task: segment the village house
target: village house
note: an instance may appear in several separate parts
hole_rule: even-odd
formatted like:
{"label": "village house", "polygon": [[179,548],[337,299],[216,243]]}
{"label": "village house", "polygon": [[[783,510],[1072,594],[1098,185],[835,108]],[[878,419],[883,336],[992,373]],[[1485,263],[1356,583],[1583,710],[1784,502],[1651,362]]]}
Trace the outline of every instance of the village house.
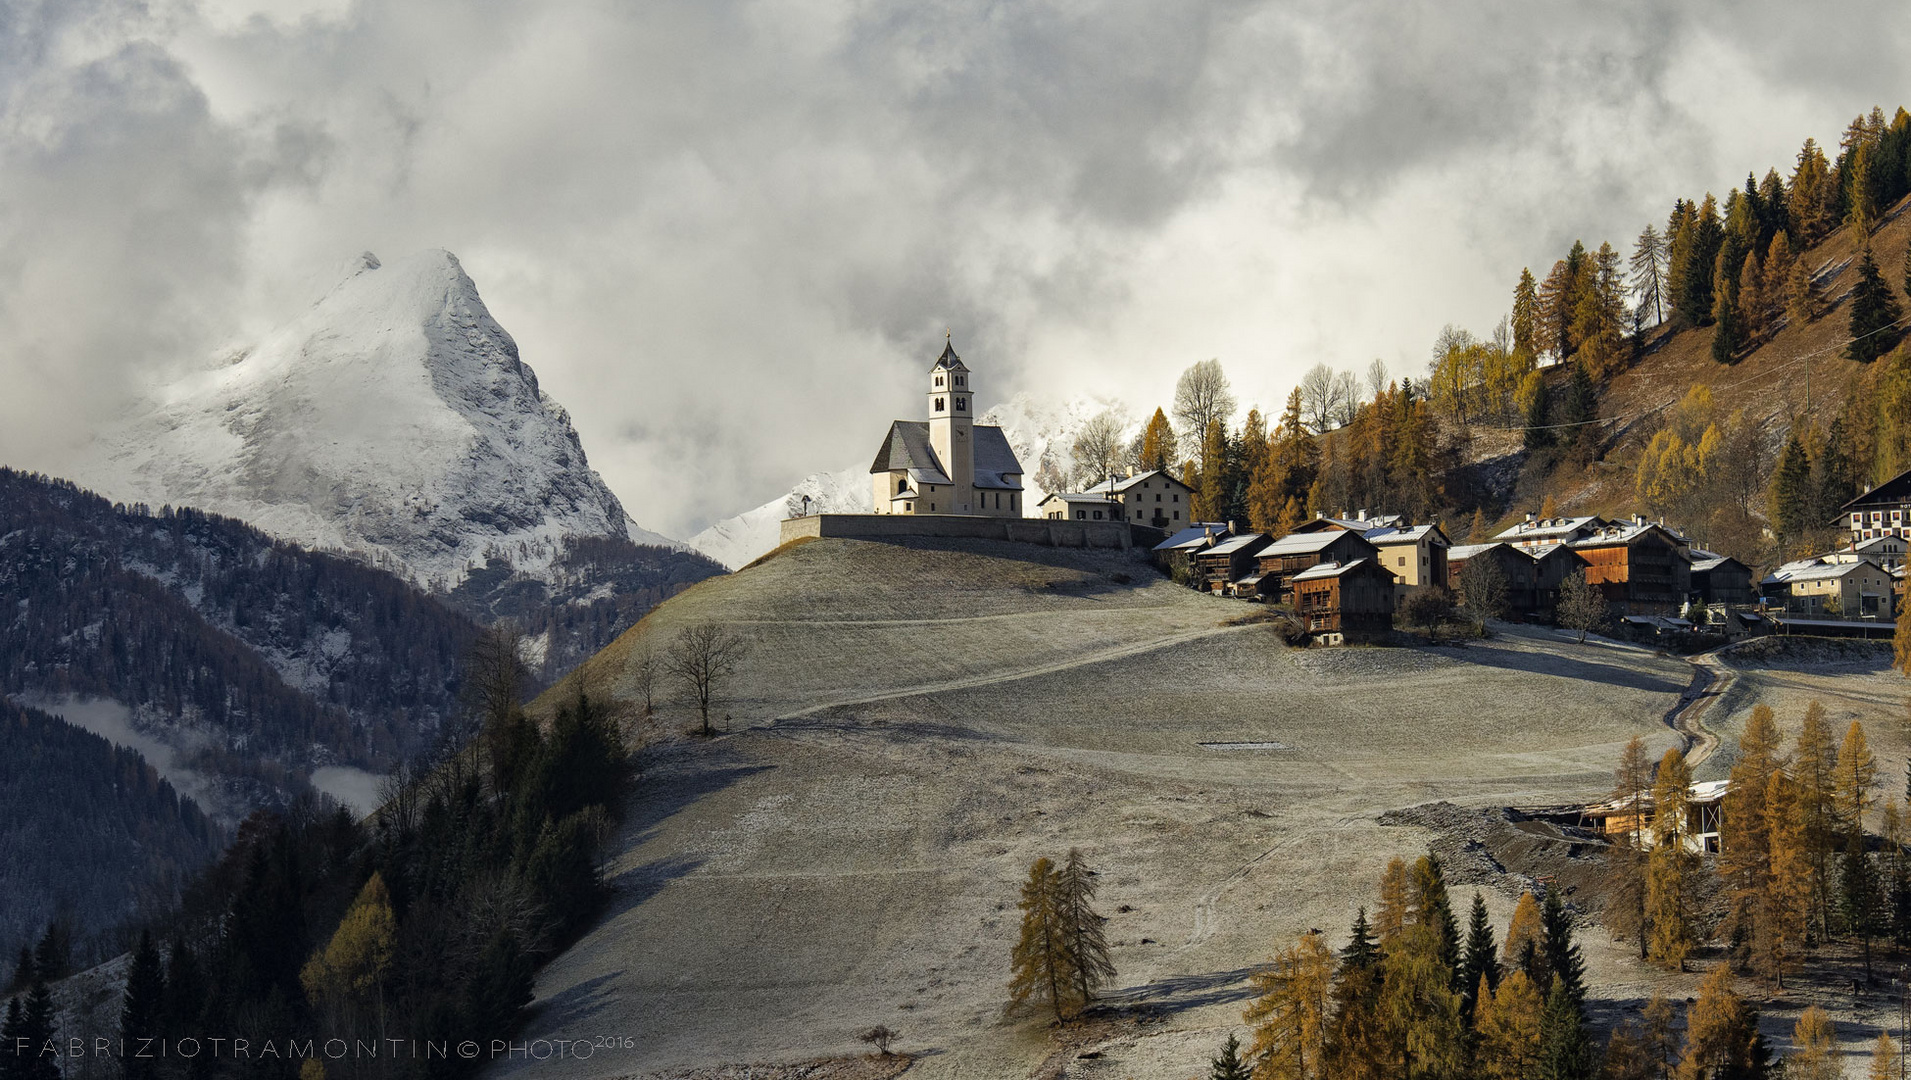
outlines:
{"label": "village house", "polygon": [[1099,493],[1060,493],[1050,494],[1037,505],[1037,516],[1045,519],[1056,520],[1119,520],[1121,513],[1120,505],[1109,500],[1107,496]]}
{"label": "village house", "polygon": [[1261,533],[1245,533],[1230,536],[1194,553],[1193,562],[1196,578],[1201,589],[1219,594],[1227,594],[1234,582],[1249,575],[1249,569],[1255,565],[1255,556],[1272,541]]}
{"label": "village house", "polygon": [[1371,529],[1401,525],[1405,521],[1401,514],[1370,514],[1365,508],[1356,511],[1353,517],[1331,516],[1323,512],[1316,512],[1315,518],[1297,527],[1293,532],[1314,532],[1337,529],[1364,533]]}
{"label": "village house", "polygon": [[1911,537],[1911,469],[1852,499],[1841,507],[1838,523],[1847,530],[1853,543],[1885,536]]}
{"label": "village house", "polygon": [[1608,525],[1571,542],[1572,550],[1587,561],[1586,580],[1600,590],[1617,615],[1677,615],[1687,601],[1691,588],[1689,562],[1683,537],[1657,524],[1636,516],[1629,521]]}
{"label": "village house", "polygon": [[974,389],[969,372],[948,342],[929,372],[928,421],[893,421],[870,469],[874,514],[941,514],[1022,517],[1022,467],[999,426],[974,424]]}
{"label": "village house", "polygon": [[1253,576],[1251,595],[1257,595],[1276,603],[1285,603],[1291,600],[1291,580],[1297,575],[1315,566],[1326,563],[1348,564],[1363,558],[1378,563],[1379,550],[1358,531],[1331,529],[1323,531],[1290,533],[1261,549],[1257,554],[1258,571]]}
{"label": "village house", "polygon": [[1098,485],[1095,490],[1111,494],[1119,504],[1122,520],[1166,530],[1180,528],[1191,519],[1192,488],[1161,470],[1152,470],[1137,473],[1131,470],[1129,475],[1108,485]]}
{"label": "village house", "polygon": [[1331,562],[1318,564],[1295,575],[1291,581],[1294,608],[1313,638],[1325,644],[1378,641],[1391,634],[1395,591],[1394,574],[1367,557],[1347,563]]}
{"label": "village house", "polygon": [[1895,570],[1905,566],[1907,549],[1911,547],[1911,541],[1900,535],[1880,535],[1867,540],[1851,541],[1847,547],[1840,549],[1839,554],[1849,553],[1855,556],[1868,559],[1889,570]]}
{"label": "village house", "polygon": [[1767,601],[1797,615],[1851,619],[1892,619],[1895,591],[1892,573],[1866,559],[1839,560],[1820,557],[1784,563],[1761,582]]}

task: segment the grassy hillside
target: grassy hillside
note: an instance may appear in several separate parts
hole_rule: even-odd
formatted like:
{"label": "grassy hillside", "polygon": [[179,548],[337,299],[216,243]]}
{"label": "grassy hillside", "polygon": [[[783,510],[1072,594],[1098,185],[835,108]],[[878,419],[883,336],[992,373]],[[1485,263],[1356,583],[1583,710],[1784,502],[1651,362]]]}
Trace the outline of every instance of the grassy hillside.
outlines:
{"label": "grassy hillside", "polygon": [[[1101,902],[1120,975],[1115,1000],[1160,1019],[1096,1036],[1113,1076],[1190,1074],[1238,1019],[1249,970],[1292,934],[1317,925],[1337,939],[1390,856],[1425,851],[1427,832],[1377,824],[1380,812],[1440,798],[1490,804],[1564,801],[1603,793],[1620,746],[1638,733],[1659,753],[1675,739],[1661,719],[1690,681],[1686,663],[1627,648],[1570,645],[1524,630],[1465,649],[1287,650],[1265,625],[1229,625],[1246,607],[1192,593],[1119,556],[986,543],[939,549],[821,539],[681,593],[582,669],[591,687],[631,708],[631,660],[691,622],[715,620],[748,635],[753,647],[725,735],[711,742],[672,738],[653,754],[608,871],[617,893],[601,923],[542,972],[529,1038],[590,1029],[631,1037],[631,1045],[570,1066],[570,1075],[607,1077],[735,1062],[792,1061],[857,1050],[853,1032],[880,1021],[903,1032],[902,1049],[935,1049],[911,1074],[995,1078],[1028,1075],[1053,1049],[1039,1021],[1000,1016],[1018,887],[1032,858],[1080,846],[1101,872]],[[1627,977],[1618,949],[1588,934],[1596,979]],[[1491,908],[1503,926],[1514,896],[1489,889]],[[694,721],[680,705],[667,708],[666,727],[680,732]],[[1213,750],[1202,743],[1262,743],[1262,750]]]}

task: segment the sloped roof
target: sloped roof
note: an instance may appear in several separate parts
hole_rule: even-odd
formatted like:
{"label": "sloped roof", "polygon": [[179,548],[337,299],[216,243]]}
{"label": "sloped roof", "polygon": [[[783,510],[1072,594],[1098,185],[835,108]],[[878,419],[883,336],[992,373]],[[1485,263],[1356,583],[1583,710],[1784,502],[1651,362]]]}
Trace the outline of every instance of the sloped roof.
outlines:
{"label": "sloped roof", "polygon": [[1264,556],[1294,555],[1315,553],[1340,540],[1344,532],[1339,529],[1315,532],[1294,532],[1275,541],[1260,553]]}
{"label": "sloped roof", "polygon": [[1433,524],[1406,526],[1393,524],[1365,530],[1362,534],[1364,538],[1377,546],[1407,543],[1417,543],[1424,538],[1430,538],[1441,544],[1447,544],[1447,539],[1438,526]]}
{"label": "sloped roof", "polygon": [[1911,470],[1907,470],[1845,503],[1840,509],[1840,516],[1854,509],[1891,505],[1911,501]]}
{"label": "sloped roof", "polygon": [[1110,501],[1103,492],[1073,493],[1058,493],[1051,493],[1037,505],[1041,505],[1053,500],[1058,500],[1071,504],[1078,504],[1104,506],[1112,505]]}
{"label": "sloped roof", "polygon": [[[1294,575],[1290,580],[1296,582],[1339,577],[1364,565],[1376,565],[1366,558],[1361,558],[1342,563],[1338,562],[1322,563]],[[1379,568],[1391,578],[1392,572]]]}
{"label": "sloped roof", "polygon": [[1628,521],[1608,525],[1579,539],[1570,542],[1572,547],[1579,548],[1597,548],[1631,544],[1649,533],[1657,532],[1677,547],[1683,549],[1685,542],[1682,536],[1654,522],[1638,522]]}
{"label": "sloped roof", "polygon": [[1449,562],[1458,562],[1467,560],[1484,551],[1494,548],[1505,548],[1509,551],[1526,556],[1526,552],[1500,541],[1487,543],[1462,545],[1449,548],[1448,555]]}
{"label": "sloped roof", "polygon": [[1494,539],[1511,542],[1522,541],[1535,541],[1550,538],[1556,540],[1574,533],[1603,527],[1607,522],[1596,514],[1576,517],[1545,518],[1530,522],[1522,521],[1495,535]]}
{"label": "sloped roof", "polygon": [[1115,493],[1124,493],[1145,480],[1151,480],[1158,477],[1168,480],[1183,488],[1189,488],[1186,484],[1162,470],[1150,470],[1119,481],[1111,487]]}
{"label": "sloped roof", "polygon": [[1215,545],[1201,554],[1232,554],[1258,542],[1264,542],[1268,539],[1264,534],[1254,533],[1248,533],[1234,536]]}
{"label": "sloped roof", "polygon": [[1866,566],[1879,573],[1885,573],[1882,569],[1867,561],[1862,560],[1845,563],[1826,563],[1813,560],[1803,564],[1787,563],[1762,580],[1762,584],[1780,584],[1798,581],[1824,580],[1841,578]]}
{"label": "sloped roof", "polygon": [[1193,523],[1170,536],[1151,550],[1158,551],[1171,550],[1203,543],[1211,536],[1225,534],[1226,523]]}
{"label": "sloped roof", "polygon": [[1399,514],[1377,514],[1364,517],[1348,518],[1329,516],[1323,514],[1297,527],[1296,532],[1335,529],[1360,533],[1378,527],[1391,527],[1399,525],[1404,517]]}
{"label": "sloped roof", "polygon": [[941,354],[932,366],[931,371],[939,369],[968,371],[952,348],[952,340],[945,342],[945,348]]}
{"label": "sloped roof", "polygon": [[[930,442],[928,421],[894,421],[870,469],[871,474],[908,469],[913,478],[923,482],[948,484],[952,483]],[[1021,490],[1019,461],[1000,427],[975,424],[972,428],[975,480],[978,489]]]}

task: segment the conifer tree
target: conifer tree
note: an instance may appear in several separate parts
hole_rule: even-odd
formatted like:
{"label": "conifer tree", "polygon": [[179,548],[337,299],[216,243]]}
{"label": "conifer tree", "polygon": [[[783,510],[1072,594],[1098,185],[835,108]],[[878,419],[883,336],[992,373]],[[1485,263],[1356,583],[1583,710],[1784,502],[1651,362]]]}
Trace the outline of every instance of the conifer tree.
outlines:
{"label": "conifer tree", "polygon": [[1901,948],[1911,941],[1911,859],[1907,859],[1905,825],[1895,798],[1887,798],[1883,813],[1882,837],[1884,844],[1885,864],[1883,868],[1884,911],[1881,917],[1881,930],[1887,928],[1893,941]]}
{"label": "conifer tree", "polygon": [[11,981],[8,986],[9,991],[22,991],[31,985],[35,974],[32,949],[23,943],[18,953]]}
{"label": "conifer tree", "polygon": [[1776,986],[1783,987],[1784,975],[1806,944],[1811,898],[1811,867],[1796,785],[1781,771],[1772,773],[1766,784],[1763,810],[1767,824],[1768,862],[1764,882],[1756,901],[1756,921],[1751,938],[1756,968]]}
{"label": "conifer tree", "polygon": [[62,1080],[57,1053],[57,1015],[47,982],[37,974],[23,1007],[16,1047],[24,1047],[26,1060],[16,1060],[14,1080]]}
{"label": "conifer tree", "polygon": [[1055,880],[1057,892],[1056,905],[1069,968],[1073,976],[1075,999],[1083,1005],[1094,1002],[1096,990],[1115,977],[1104,932],[1105,918],[1093,910],[1092,903],[1096,890],[1093,875],[1079,849],[1071,849]]}
{"label": "conifer tree", "polygon": [[1874,1045],[1867,1075],[1870,1080],[1893,1080],[1900,1073],[1897,1048],[1886,1032],[1881,1031]]}
{"label": "conifer tree", "polygon": [[[133,953],[123,997],[120,1021],[120,1036],[123,1043],[138,1046],[140,1039],[159,1038],[162,1034],[160,1027],[165,992],[164,975],[160,956],[149,931],[142,931]],[[126,1080],[150,1080],[157,1075],[157,1057],[132,1056],[125,1059],[122,1073]]]}
{"label": "conifer tree", "polygon": [[1541,1032],[1538,1067],[1532,1075],[1542,1080],[1593,1080],[1595,1063],[1591,1038],[1587,1029],[1580,1002],[1571,991],[1565,979],[1555,978],[1541,1018]]}
{"label": "conifer tree", "polygon": [[1500,980],[1498,949],[1483,897],[1477,890],[1473,898],[1466,941],[1459,973],[1459,982],[1468,995],[1462,1004],[1465,1013],[1470,1021],[1480,1000],[1478,989],[1484,986],[1488,992],[1496,990]]}
{"label": "conifer tree", "polygon": [[4,1022],[0,1022],[0,1080],[11,1080],[19,1074],[21,1062],[18,1049],[21,1045],[19,1041],[23,1036],[24,1019],[21,1000],[17,995],[9,998],[5,1013]]}
{"label": "conifer tree", "polygon": [[1436,858],[1430,854],[1417,859],[1412,870],[1410,886],[1410,916],[1414,924],[1431,927],[1439,936],[1441,962],[1456,973],[1453,989],[1460,993],[1466,985],[1458,981],[1457,974],[1461,964],[1461,939],[1457,921],[1453,913],[1442,867]]}
{"label": "conifer tree", "polygon": [[1543,989],[1550,985],[1550,977],[1546,969],[1543,947],[1544,935],[1538,903],[1530,891],[1523,893],[1517,903],[1506,934],[1504,953],[1509,971],[1515,968],[1526,973],[1537,989]]}
{"label": "conifer tree", "polygon": [[1177,437],[1163,409],[1157,408],[1143,430],[1138,468],[1143,471],[1154,470],[1170,472],[1176,455]]}
{"label": "conifer tree", "polygon": [[1018,906],[1022,913],[1020,936],[1011,953],[1010,1009],[1029,1004],[1049,1004],[1058,1023],[1075,1006],[1074,973],[1070,967],[1058,903],[1057,870],[1051,859],[1044,857],[1036,859],[1023,886]]}
{"label": "conifer tree", "polygon": [[1563,984],[1576,1007],[1584,1002],[1585,991],[1584,980],[1585,964],[1574,938],[1571,917],[1565,908],[1557,890],[1549,889],[1540,907],[1540,917],[1545,967],[1550,980],[1547,989],[1549,998],[1554,988]]}
{"label": "conifer tree", "polygon": [[1737,358],[1743,342],[1744,328],[1740,311],[1736,276],[1730,273],[1726,267],[1727,253],[1721,250],[1715,269],[1714,301],[1711,314],[1716,329],[1711,346],[1711,358],[1719,364],[1732,364]]}
{"label": "conifer tree", "polygon": [[1757,938],[1757,916],[1770,880],[1772,818],[1767,801],[1769,779],[1779,768],[1780,737],[1772,710],[1762,704],[1755,706],[1738,741],[1737,756],[1721,809],[1719,874],[1724,883],[1729,905],[1727,924],[1736,940],[1749,943]]}
{"label": "conifer tree", "polygon": [[1514,351],[1530,357],[1538,355],[1544,348],[1539,336],[1539,300],[1536,281],[1529,268],[1523,268],[1515,290],[1511,316],[1511,329]]}
{"label": "conifer tree", "polygon": [[1654,323],[1664,321],[1664,266],[1666,254],[1666,244],[1654,225],[1648,223],[1636,242],[1630,259],[1631,285],[1635,306],[1643,312],[1649,312]]}
{"label": "conifer tree", "polygon": [[1868,854],[1858,846],[1845,851],[1841,862],[1839,877],[1839,902],[1840,914],[1846,930],[1860,938],[1867,983],[1871,978],[1871,940],[1877,933],[1882,912],[1882,895],[1875,867]]}
{"label": "conifer tree", "polygon": [[1875,800],[1873,792],[1877,785],[1877,761],[1869,750],[1862,724],[1855,720],[1849,726],[1837,756],[1837,767],[1833,790],[1833,807],[1838,825],[1848,837],[1849,847],[1862,847],[1864,820]]}
{"label": "conifer tree", "polygon": [[1648,955],[1656,962],[1682,972],[1693,947],[1693,855],[1688,851],[1690,771],[1680,750],[1673,746],[1661,760],[1654,784],[1653,849],[1649,857],[1647,881],[1647,911],[1651,926]]}
{"label": "conifer tree", "polygon": [[1227,461],[1229,454],[1229,442],[1223,422],[1217,419],[1209,422],[1207,432],[1202,444],[1200,483],[1195,495],[1194,512],[1198,521],[1223,521],[1228,511],[1230,479]]}
{"label": "conifer tree", "polygon": [[1811,509],[1813,502],[1810,479],[1811,463],[1798,427],[1794,424],[1773,474],[1769,499],[1772,519],[1782,537],[1795,540],[1802,536],[1811,523]]}
{"label": "conifer tree", "polygon": [[1404,929],[1407,923],[1410,902],[1408,869],[1404,860],[1397,857],[1389,862],[1383,873],[1380,885],[1380,901],[1376,913],[1375,930],[1381,944],[1385,946]]}
{"label": "conifer tree", "polygon": [[1655,1080],[1669,1077],[1677,1062],[1680,1047],[1679,1034],[1675,1025],[1675,1011],[1671,1003],[1661,994],[1655,993],[1648,1001],[1642,1013],[1641,1040],[1644,1059],[1655,1067],[1652,1076]]}
{"label": "conifer tree", "polygon": [[1680,1077],[1701,1080],[1705,1078],[1749,1075],[1754,1055],[1753,1048],[1756,1032],[1753,1014],[1741,997],[1732,990],[1730,965],[1721,964],[1713,969],[1702,982],[1696,1002],[1688,1010],[1686,1048],[1680,1067]]}
{"label": "conifer tree", "polygon": [[1829,164],[1824,154],[1813,139],[1808,138],[1797,156],[1795,168],[1788,186],[1788,215],[1801,250],[1816,242],[1826,231],[1823,208],[1824,194]]}
{"label": "conifer tree", "polygon": [[1849,359],[1868,363],[1889,352],[1903,334],[1900,322],[1903,316],[1902,308],[1880,272],[1868,246],[1860,253],[1859,279],[1852,292],[1849,332],[1852,339],[1843,354]]}
{"label": "conifer tree", "polygon": [[1483,977],[1476,989],[1479,1000],[1475,1022],[1477,1040],[1476,1073],[1482,1080],[1524,1080],[1535,1075],[1540,1059],[1544,1004],[1538,991],[1524,972],[1514,971],[1507,975],[1497,990],[1490,988]]}
{"label": "conifer tree", "polygon": [[1811,1005],[1802,1012],[1794,1028],[1793,1041],[1798,1050],[1786,1061],[1785,1080],[1839,1080],[1842,1071],[1835,1056],[1835,1028],[1827,1012],[1821,1006]]}
{"label": "conifer tree", "polygon": [[1409,926],[1384,947],[1378,1014],[1388,1042],[1399,1049],[1398,1074],[1404,1076],[1443,1076],[1457,1072],[1463,1064],[1465,1035],[1460,1013],[1460,995],[1451,989],[1452,969],[1442,962],[1440,936],[1433,927],[1419,924]]}
{"label": "conifer tree", "polygon": [[1239,1057],[1240,1043],[1238,1038],[1231,1033],[1218,1056],[1212,1060],[1208,1080],[1252,1080],[1250,1069]]}
{"label": "conifer tree", "polygon": [[1340,953],[1341,971],[1346,971],[1370,968],[1378,964],[1380,957],[1380,950],[1369,926],[1366,906],[1359,907],[1356,919],[1351,929],[1349,943]]}
{"label": "conifer tree", "polygon": [[1535,450],[1554,444],[1554,434],[1550,427],[1550,410],[1549,391],[1541,371],[1535,370],[1525,375],[1519,395],[1525,403],[1523,412],[1524,426],[1522,434],[1524,447],[1528,450]]}
{"label": "conifer tree", "polygon": [[1318,933],[1303,934],[1298,943],[1279,954],[1269,968],[1255,974],[1251,982],[1258,994],[1243,1014],[1243,1019],[1255,1026],[1249,1054],[1258,1077],[1282,1080],[1325,1080],[1327,1023],[1331,1015],[1332,960]]}
{"label": "conifer tree", "polygon": [[348,1023],[359,1016],[382,1015],[385,986],[393,970],[396,923],[383,877],[374,871],[325,947],[317,951],[300,972],[300,980],[310,1000],[339,1022]]}
{"label": "conifer tree", "polygon": [[[1647,959],[1646,878],[1648,848],[1646,831],[1642,827],[1622,835],[1613,846],[1610,859],[1614,897],[1608,915],[1615,935],[1636,937],[1640,960]],[[1644,739],[1635,735],[1623,749],[1610,798],[1619,805],[1631,807],[1636,815],[1643,807],[1651,793],[1654,771]]]}
{"label": "conifer tree", "polygon": [[1822,704],[1814,700],[1809,703],[1795,743],[1791,766],[1798,797],[1798,810],[1807,857],[1811,868],[1812,892],[1817,920],[1826,937],[1830,936],[1830,857],[1840,838],[1834,799],[1837,770],[1837,752]]}
{"label": "conifer tree", "polygon": [[1713,306],[1714,272],[1718,253],[1724,239],[1716,200],[1709,192],[1698,208],[1690,225],[1691,238],[1682,245],[1682,265],[1680,269],[1680,290],[1673,298],[1674,316],[1685,326],[1697,326],[1709,321]]}

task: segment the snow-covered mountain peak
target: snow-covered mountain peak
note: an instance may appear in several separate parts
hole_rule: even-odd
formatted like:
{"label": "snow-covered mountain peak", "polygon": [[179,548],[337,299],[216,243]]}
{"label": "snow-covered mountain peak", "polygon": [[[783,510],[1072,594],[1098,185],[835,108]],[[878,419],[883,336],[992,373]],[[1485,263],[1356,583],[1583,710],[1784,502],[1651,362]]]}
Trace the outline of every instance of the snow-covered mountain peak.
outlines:
{"label": "snow-covered mountain peak", "polygon": [[240,518],[301,544],[347,550],[438,588],[450,588],[492,556],[533,574],[549,566],[566,536],[629,538],[624,509],[588,464],[567,412],[543,392],[512,337],[491,317],[469,276],[450,252],[431,249],[385,264],[369,252],[347,262],[339,282],[318,302],[229,363],[167,384],[101,438],[78,480],[121,500],[188,505]]}

